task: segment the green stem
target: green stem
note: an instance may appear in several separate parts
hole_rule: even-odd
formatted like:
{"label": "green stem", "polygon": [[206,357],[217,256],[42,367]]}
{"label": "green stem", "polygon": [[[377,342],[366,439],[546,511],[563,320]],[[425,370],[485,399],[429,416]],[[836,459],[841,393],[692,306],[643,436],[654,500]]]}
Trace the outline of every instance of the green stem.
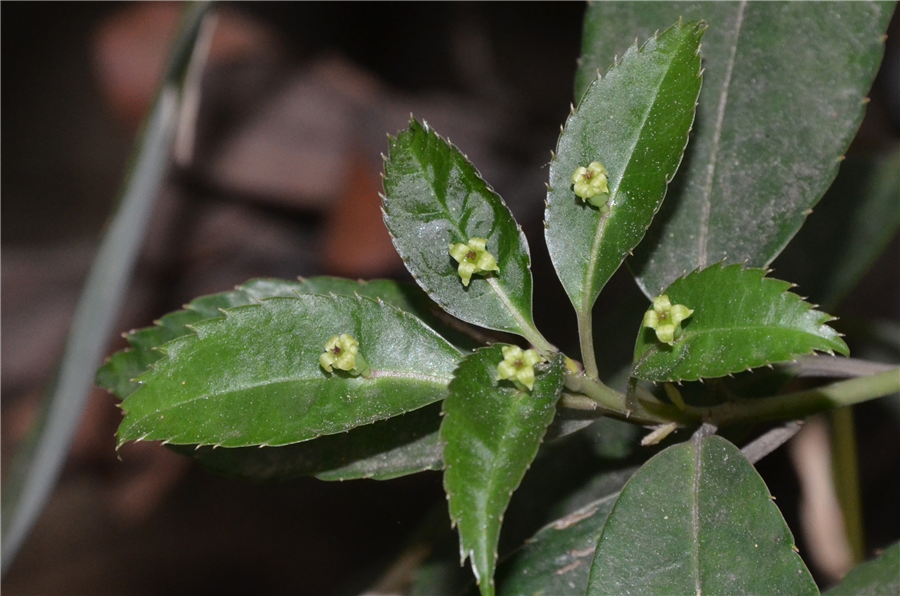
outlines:
{"label": "green stem", "polygon": [[686,414],[671,406],[657,401],[649,393],[644,400],[639,399],[630,404],[626,395],[609,387],[600,381],[591,377],[567,372],[565,380],[567,389],[571,392],[585,396],[595,403],[595,407],[587,407],[586,402],[571,396],[561,404],[565,407],[571,407],[577,410],[589,410],[591,418],[605,415],[645,425],[655,425],[676,422],[685,426],[698,424],[699,420],[696,416]]}
{"label": "green stem", "polygon": [[835,488],[843,515],[845,532],[850,548],[854,565],[860,564],[865,559],[865,551],[858,464],[858,455],[853,412],[852,408],[841,408],[829,412],[832,438],[832,462]]}
{"label": "green stem", "polygon": [[578,313],[578,323],[580,343],[581,355],[586,374],[593,379],[597,379],[599,375],[593,344],[592,325],[592,314],[590,308],[587,311]]}
{"label": "green stem", "polygon": [[900,392],[900,367],[875,375],[843,381],[810,390],[758,399],[749,399],[731,402],[710,408],[688,408],[687,413],[695,415],[718,426],[724,426],[740,422],[757,422],[769,420],[799,419],[815,413],[863,402],[872,399]]}
{"label": "green stem", "polygon": [[566,387],[572,392],[582,394],[590,398],[603,408],[613,412],[620,412],[624,413],[626,404],[625,395],[607,386],[598,380],[585,375],[572,373],[567,371],[565,379]]}
{"label": "green stem", "polygon": [[900,392],[900,367],[875,375],[842,381],[814,389],[787,394],[755,399],[741,399],[708,408],[688,407],[683,411],[671,405],[657,401],[649,394],[641,395],[630,403],[626,395],[607,386],[598,380],[583,374],[566,373],[566,387],[569,392],[585,396],[597,404],[596,408],[588,408],[585,401],[572,396],[560,403],[564,407],[571,407],[576,411],[590,412],[591,417],[606,415],[642,424],[663,424],[674,422],[686,426],[693,426],[705,421],[720,427],[738,423],[800,419],[809,415],[862,402]]}

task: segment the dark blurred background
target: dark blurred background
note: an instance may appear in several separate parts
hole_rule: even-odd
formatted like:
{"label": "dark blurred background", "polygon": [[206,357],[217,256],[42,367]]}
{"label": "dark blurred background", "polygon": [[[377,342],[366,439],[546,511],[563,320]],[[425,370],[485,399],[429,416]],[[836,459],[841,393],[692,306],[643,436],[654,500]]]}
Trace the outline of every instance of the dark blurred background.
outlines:
{"label": "dark blurred background", "polygon": [[[340,276],[408,278],[381,224],[377,195],[386,136],[404,128],[411,112],[461,148],[508,203],[532,240],[538,323],[558,346],[571,345],[574,316],[553,274],[540,236],[547,161],[572,100],[572,81],[580,45],[583,3],[371,3],[223,3],[203,83],[196,149],[190,163],[174,168],[160,199],[118,329],[141,327],[201,294],[223,291],[254,277]],[[213,475],[156,445],[128,445],[116,460],[113,435],[120,416],[113,397],[98,389],[92,396],[60,485],[1,587],[6,594],[328,594],[361,592],[393,558],[428,510],[444,501],[440,474],[428,473],[389,482],[361,481],[338,485],[305,478],[273,486],[253,486]],[[178,3],[3,3],[2,22],[2,459],[4,466],[33,420],[42,391],[62,351],[72,313],[106,219],[114,205],[138,126],[149,107],[181,14]],[[895,503],[900,491],[896,454],[871,456],[885,445],[879,433],[897,433],[897,423],[874,406],[861,409],[863,469],[872,507],[870,539],[874,548],[900,536]],[[846,307],[896,321],[899,314],[897,239]],[[862,135],[886,143],[898,141],[897,104],[889,104],[891,74],[882,73]],[[788,520],[796,525],[797,485],[786,455],[775,455],[759,465]],[[625,273],[616,277],[601,301],[645,300]],[[109,351],[125,347],[119,338]]]}

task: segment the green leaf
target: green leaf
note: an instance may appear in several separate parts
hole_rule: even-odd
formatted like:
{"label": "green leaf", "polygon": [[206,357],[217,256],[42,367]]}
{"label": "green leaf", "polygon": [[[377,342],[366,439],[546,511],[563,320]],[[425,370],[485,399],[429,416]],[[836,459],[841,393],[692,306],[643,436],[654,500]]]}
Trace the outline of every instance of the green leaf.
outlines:
{"label": "green leaf", "polygon": [[500,564],[497,571],[498,591],[499,596],[526,594],[543,594],[557,596],[583,596],[586,590],[594,552],[608,516],[623,486],[633,473],[633,469],[603,473],[599,493],[604,495],[547,525],[528,540],[522,548]]}
{"label": "green leaf", "polygon": [[772,363],[791,360],[797,356],[819,350],[830,354],[835,351],[847,355],[849,350],[836,331],[824,324],[834,318],[815,310],[798,296],[788,291],[790,283],[764,277],[765,271],[758,269],[744,269],[740,264],[724,267],[718,264],[676,280],[665,292],[672,304],[683,304],[695,312],[682,324],[683,334],[670,346],[660,342],[652,328],[642,327],[636,343],[632,376],[651,381],[677,381],[719,377]]}
{"label": "green leaf", "polygon": [[807,215],[834,179],[838,166],[863,117],[866,97],[883,54],[885,32],[894,7],[894,2],[648,2],[634,3],[592,2],[585,17],[582,63],[578,71],[576,97],[580,97],[599,69],[606,70],[614,55],[638,36],[647,36],[679,18],[707,21],[710,29],[703,39],[704,79],[694,130],[684,164],[645,239],[628,263],[645,293],[651,297],[686,272],[724,260],[762,268],[771,262],[799,229]]}
{"label": "green leaf", "polygon": [[[535,343],[532,313],[532,279],[527,241],[504,202],[485,182],[475,168],[459,150],[440,137],[432,129],[412,119],[409,128],[390,141],[390,154],[385,164],[384,221],[394,239],[394,245],[419,285],[447,312],[465,321],[488,328],[520,334]],[[457,271],[458,264],[449,254],[450,244],[467,243],[472,237],[488,239],[487,249],[498,263],[500,271],[486,274],[476,273],[465,287]]]}
{"label": "green leaf", "polygon": [[871,561],[861,564],[849,572],[840,583],[825,592],[824,596],[877,596],[900,593],[900,543],[895,543],[884,551],[881,556]]}
{"label": "green leaf", "polygon": [[818,593],[816,585],[794,547],[792,536],[761,477],[735,446],[720,437],[698,438],[669,448],[649,460],[627,483],[608,518],[594,555],[587,595],[631,594],[783,594],[793,596]]}
{"label": "green leaf", "polygon": [[157,321],[155,326],[129,332],[125,337],[132,347],[116,353],[98,370],[95,379],[96,384],[107,389],[123,399],[135,391],[139,386],[135,379],[148,369],[150,365],[160,359],[163,355],[156,348],[179,337],[193,333],[188,326],[207,319],[223,317],[221,310],[254,303],[252,297],[245,292],[237,290],[197,298],[180,311],[167,314]]}
{"label": "green leaf", "polygon": [[293,282],[271,279],[258,279],[247,282],[239,288],[258,300],[278,296],[293,296],[298,293],[319,294],[332,294],[349,296],[358,295],[380,300],[399,309],[414,315],[454,345],[464,350],[470,350],[483,345],[470,334],[465,324],[450,317],[419,288],[414,285],[384,279],[378,280],[351,280],[343,278],[326,276],[302,278],[297,282]]}
{"label": "green leaf", "polygon": [[417,410],[342,433],[320,437],[316,439],[279,447],[265,447],[219,448],[169,445],[174,451],[193,458],[206,468],[222,474],[256,482],[280,481],[295,477],[313,475],[323,480],[344,480],[364,478],[384,480],[428,470],[440,470],[442,466],[441,449],[438,432],[440,421],[440,404],[434,404]]}
{"label": "green leaf", "polygon": [[535,366],[538,373],[533,391],[519,391],[510,382],[498,381],[497,366],[503,359],[500,345],[479,350],[462,361],[450,385],[450,394],[444,402],[444,418],[440,432],[444,447],[444,482],[452,521],[459,528],[461,565],[469,557],[482,594],[492,594],[494,590],[493,578],[502,519],[510,499],[536,454],[547,427],[554,418],[555,406],[563,388],[564,356],[558,353],[551,363]]}
{"label": "green leaf", "polygon": [[[658,37],[652,37],[640,49],[634,44],[607,74],[589,87],[575,110],[571,113],[559,141],[556,158],[551,162],[545,235],[550,255],[563,285],[578,312],[588,313],[601,289],[644,235],[665,196],[667,185],[677,170],[687,143],[701,84],[699,45],[706,25],[696,22],[676,24]],[[605,214],[575,195],[571,178],[576,169],[595,161],[602,163],[608,172],[609,213]]]}
{"label": "green leaf", "polygon": [[[142,386],[121,404],[126,416],[119,429],[119,445],[129,440],[159,440],[171,443],[239,447],[255,445],[285,445],[339,432],[411,411],[444,398],[460,353],[413,316],[369,298],[304,294],[291,298],[273,298],[225,312],[225,318],[206,320],[192,326],[196,334],[178,338],[159,349],[167,355],[138,379]],[[346,332],[360,342],[359,351],[372,369],[369,377],[324,372],[318,360],[329,337]]]}
{"label": "green leaf", "polygon": [[778,276],[798,284],[800,292],[829,310],[836,309],[887,246],[900,226],[900,149],[878,155],[851,156],[842,164],[840,173],[809,219],[791,243],[772,265]]}
{"label": "green leaf", "polygon": [[254,279],[243,284],[233,291],[210,295],[195,299],[182,310],[163,316],[155,326],[130,332],[125,336],[132,348],[116,352],[97,373],[95,382],[125,400],[139,385],[134,380],[163,355],[157,349],[168,341],[193,333],[189,326],[200,321],[224,316],[221,310],[255,303],[256,301],[274,297],[293,297],[300,293],[317,294],[358,295],[378,299],[416,316],[454,345],[466,350],[474,348],[481,344],[458,329],[465,324],[455,321],[453,327],[444,322],[447,318],[433,302],[417,287],[389,280],[353,281],[341,278],[323,276],[292,281],[273,279]]}
{"label": "green leaf", "polygon": [[357,294],[372,298],[379,298],[385,302],[415,316],[461,350],[468,351],[484,345],[484,341],[478,341],[479,334],[472,332],[472,328],[447,314],[418,287],[414,285],[390,280],[355,281],[329,277],[317,277],[303,280],[305,293],[324,293],[322,286],[326,282],[333,286],[328,292],[343,295]]}

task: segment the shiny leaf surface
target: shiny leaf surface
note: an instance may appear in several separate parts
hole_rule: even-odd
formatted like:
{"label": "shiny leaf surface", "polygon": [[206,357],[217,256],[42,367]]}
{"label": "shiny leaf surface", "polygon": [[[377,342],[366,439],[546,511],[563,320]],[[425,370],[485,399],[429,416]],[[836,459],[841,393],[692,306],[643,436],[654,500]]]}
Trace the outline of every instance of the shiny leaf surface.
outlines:
{"label": "shiny leaf surface", "polygon": [[585,18],[582,62],[577,77],[576,97],[580,97],[598,70],[604,71],[635,36],[645,37],[679,19],[707,21],[709,29],[703,40],[704,80],[696,122],[683,167],[673,181],[669,196],[630,265],[647,297],[652,297],[686,272],[721,261],[766,267],[792,238],[835,177],[841,159],[863,118],[865,100],[883,54],[885,32],[894,7],[894,2],[739,2],[666,2],[591,2]]}
{"label": "shiny leaf surface", "polygon": [[[126,416],[119,428],[119,444],[132,440],[159,440],[172,443],[234,447],[257,445],[285,445],[343,431],[411,411],[444,398],[460,353],[412,315],[367,298],[305,294],[290,298],[272,298],[253,305],[228,310],[224,318],[206,320],[193,325],[194,334],[181,337],[160,348],[166,356],[138,379],[142,386],[121,404]],[[318,363],[328,337],[346,332],[358,340],[360,352],[372,370],[368,378],[338,371],[328,374]]]}
{"label": "shiny leaf surface", "polygon": [[462,323],[451,321],[452,326],[444,322],[449,319],[419,288],[389,280],[357,281],[334,277],[322,276],[295,281],[263,278],[248,281],[233,291],[205,296],[195,299],[182,310],[165,315],[152,327],[131,331],[125,336],[132,347],[115,353],[97,373],[95,382],[124,400],[139,386],[134,380],[163,355],[157,349],[168,341],[193,333],[189,326],[203,320],[224,317],[222,310],[254,303],[259,300],[275,297],[292,297],[300,293],[318,294],[357,295],[378,299],[416,316],[455,345],[463,349],[472,349],[480,344],[460,330]]}
{"label": "shiny leaf surface", "polygon": [[642,327],[639,332],[634,355],[633,376],[650,381],[677,381],[719,377],[776,362],[786,361],[815,350],[848,355],[848,348],[833,329],[825,324],[833,318],[814,309],[795,294],[788,292],[790,284],[763,276],[765,271],[758,269],[743,269],[742,265],[713,266],[675,281],[665,292],[672,304],[684,305],[695,312],[682,324],[683,333],[671,346],[659,341],[652,328]]}
{"label": "shiny leaf surface", "polygon": [[[705,25],[696,22],[677,24],[658,36],[650,38],[640,49],[633,44],[616,65],[588,87],[576,110],[569,116],[558,144],[556,158],[551,162],[545,237],[552,260],[564,287],[578,312],[589,312],[601,289],[644,235],[665,196],[668,183],[677,170],[687,143],[701,84],[699,48]],[[608,172],[608,214],[576,196],[571,178],[576,169],[595,161],[603,164]]]}
{"label": "shiny leaf surface", "polygon": [[507,381],[498,381],[497,365],[504,359],[499,345],[477,350],[462,361],[450,386],[450,394],[444,402],[444,417],[440,432],[444,447],[444,484],[449,503],[451,520],[459,529],[461,563],[469,557],[482,594],[493,594],[497,549],[503,516],[511,496],[520,483],[535,456],[547,428],[555,416],[555,407],[563,387],[564,356],[558,353],[552,362],[536,366],[537,377],[532,391],[521,391]]}
{"label": "shiny leaf surface", "polygon": [[[488,328],[526,335],[534,326],[532,318],[532,280],[527,242],[508,208],[461,152],[427,126],[411,119],[410,128],[391,140],[389,156],[385,164],[384,220],[394,240],[394,244],[409,270],[429,296],[450,314],[465,321]],[[500,272],[476,273],[466,287],[457,272],[458,264],[449,253],[450,244],[466,243],[474,237],[487,239],[487,250],[496,260]]]}

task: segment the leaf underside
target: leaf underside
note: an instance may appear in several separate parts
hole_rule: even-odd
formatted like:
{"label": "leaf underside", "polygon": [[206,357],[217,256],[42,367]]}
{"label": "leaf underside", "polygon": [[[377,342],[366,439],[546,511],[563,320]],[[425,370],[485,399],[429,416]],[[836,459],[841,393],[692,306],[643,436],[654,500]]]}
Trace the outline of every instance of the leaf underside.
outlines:
{"label": "leaf underside", "polygon": [[440,470],[442,466],[441,449],[438,432],[440,420],[440,404],[433,404],[417,410],[342,433],[320,437],[314,440],[278,447],[264,447],[222,448],[169,445],[174,451],[195,459],[203,466],[217,473],[255,482],[280,481],[296,477],[313,475],[322,480],[345,480],[365,478],[384,480],[428,470]]}
{"label": "leaf underside", "polygon": [[668,198],[629,265],[646,295],[651,298],[686,272],[725,260],[754,267],[767,267],[799,229],[807,215],[834,179],[839,163],[863,117],[866,97],[883,54],[885,32],[895,4],[891,2],[699,2],[590,2],[585,18],[582,62],[577,75],[576,96],[580,98],[597,73],[613,62],[613,56],[637,36],[647,36],[679,18],[705,20],[710,28],[703,41],[704,81],[694,129],[682,169],[673,181]]}
{"label": "leaf underside", "polygon": [[813,595],[818,593],[815,583],[795,549],[791,534],[760,476],[735,446],[718,436],[692,440],[669,448],[647,461],[626,485],[609,515],[596,548],[587,595],[625,594],[720,594]]}
{"label": "leaf underside", "polygon": [[444,484],[448,499],[451,519],[459,530],[461,563],[470,558],[482,594],[493,594],[493,581],[501,524],[512,493],[518,486],[536,454],[547,427],[554,418],[556,404],[563,388],[564,356],[558,353],[551,363],[536,366],[537,376],[532,392],[519,391],[510,383],[497,380],[497,365],[504,359],[499,345],[477,350],[462,361],[450,386],[450,393],[443,405],[444,417],[440,432],[444,448]]}
{"label": "leaf underside", "polygon": [[718,264],[676,280],[665,292],[672,304],[682,304],[695,311],[682,325],[683,333],[671,346],[659,342],[653,329],[641,327],[635,347],[632,376],[649,381],[678,381],[720,377],[777,362],[788,361],[817,350],[829,353],[838,352],[847,356],[848,348],[833,329],[825,324],[834,318],[815,310],[795,294],[788,292],[791,284],[767,277],[762,269],[744,269],[741,264],[726,266]]}
{"label": "leaf underside", "polygon": [[[463,154],[428,127],[412,119],[409,128],[390,141],[389,158],[385,161],[384,198],[384,221],[393,238],[394,245],[412,275],[429,296],[450,314],[475,325],[518,334],[534,326],[532,318],[532,279],[527,241],[508,208]],[[449,254],[450,244],[466,243],[473,237],[488,239],[487,250],[496,258],[500,271],[487,274],[476,273],[465,287],[457,271],[458,264]]]}
{"label": "leaf underside", "polygon": [[[337,433],[408,412],[443,399],[461,353],[413,316],[369,298],[305,294],[292,297],[266,299],[257,304],[230,309],[224,318],[202,321],[192,326],[195,333],[176,339],[160,349],[166,356],[138,379],[141,385],[121,406],[126,415],[119,429],[119,445],[130,440],[159,440],[167,443],[235,447],[258,445],[285,445]],[[360,342],[360,351],[372,369],[369,379],[340,372],[326,373],[317,362],[329,337],[347,332]]]}
{"label": "leaf underside", "polygon": [[[700,40],[705,30],[704,23],[677,23],[658,37],[651,37],[640,49],[634,44],[603,78],[592,83],[569,118],[559,140],[555,158],[551,161],[545,232],[548,249],[558,274],[577,312],[588,313],[601,289],[644,235],[665,196],[668,183],[678,168],[687,143],[701,84]],[[608,171],[610,213],[604,214],[575,195],[571,179],[574,170],[595,161],[602,163]]]}

